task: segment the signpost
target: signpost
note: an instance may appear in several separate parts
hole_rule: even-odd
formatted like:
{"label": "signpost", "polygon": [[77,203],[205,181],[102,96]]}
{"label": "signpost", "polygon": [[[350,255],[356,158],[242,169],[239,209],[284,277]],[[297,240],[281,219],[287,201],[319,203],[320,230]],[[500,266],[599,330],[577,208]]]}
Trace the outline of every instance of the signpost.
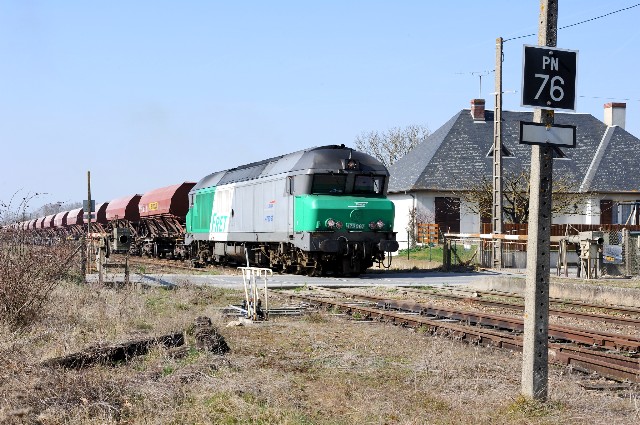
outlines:
{"label": "signpost", "polygon": [[544,46],[533,46],[525,45],[523,53],[523,70],[521,106],[526,106],[557,110],[576,111],[576,95],[577,61],[578,52],[574,50],[567,50]]}
{"label": "signpost", "polygon": [[[90,203],[89,200],[83,200],[83,209],[84,213],[88,213],[89,211],[94,212],[95,212],[96,204],[95,200],[91,200]],[[91,204],[90,210],[89,207],[89,203]]]}
{"label": "signpost", "polygon": [[[87,185],[88,193],[87,200],[83,201],[83,212],[87,213],[91,216],[91,212],[95,211],[95,201],[92,202],[91,195],[90,174],[90,170],[87,173]],[[86,249],[88,250],[87,254],[87,258],[91,259],[91,254],[93,250],[93,242],[91,236],[91,217],[87,221],[87,245]],[[87,272],[90,273],[91,272],[90,259],[87,263]],[[85,205],[88,209],[84,209]]]}
{"label": "signpost", "polygon": [[554,124],[550,126],[542,123],[529,123],[520,121],[520,144],[541,145],[550,145],[575,148],[576,144],[576,127],[569,125],[562,125]]}
{"label": "signpost", "polygon": [[565,130],[554,130],[554,109],[575,110],[577,63],[577,52],[556,49],[557,37],[558,0],[540,0],[538,40],[539,47],[525,46],[523,64],[522,106],[534,106],[534,120],[539,126],[521,123],[521,138],[532,143],[527,258],[527,272],[526,276],[522,374],[521,391],[525,396],[544,401],[548,392],[548,345],[550,258],[550,232],[552,212],[552,189],[553,149],[552,140],[561,143],[568,141]]}

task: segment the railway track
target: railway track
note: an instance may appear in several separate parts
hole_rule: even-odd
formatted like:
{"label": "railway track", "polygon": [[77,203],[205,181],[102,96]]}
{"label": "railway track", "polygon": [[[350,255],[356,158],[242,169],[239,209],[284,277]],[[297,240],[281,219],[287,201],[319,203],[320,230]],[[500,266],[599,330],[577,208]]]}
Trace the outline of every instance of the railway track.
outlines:
{"label": "railway track", "polygon": [[[560,306],[564,306],[577,308],[596,309],[613,313],[615,313],[640,316],[640,308],[621,306],[606,305],[594,303],[589,303],[580,301],[555,298],[550,297],[550,304]],[[456,289],[456,292],[460,292],[475,293],[479,295],[483,295],[497,297],[509,298],[518,300],[524,303],[524,296],[510,292]],[[422,291],[420,289],[403,287],[403,290],[407,290]]]}
{"label": "railway track", "polygon": [[[190,265],[186,265],[183,261],[178,260],[162,259],[134,256],[129,256],[129,262],[130,266],[146,265],[156,267],[165,267],[173,269],[185,270],[191,272],[207,272],[212,270],[212,267],[196,268]],[[122,255],[117,254],[113,256],[119,261],[125,257]]]}
{"label": "railway track", "polygon": [[[609,315],[605,314],[588,313],[581,311],[568,310],[554,307],[549,307],[549,313],[556,316],[577,319],[599,321],[632,326],[640,328],[640,319],[631,317]],[[467,302],[468,303],[524,311],[524,305],[510,302],[477,298],[473,298],[469,296],[456,295],[451,293],[447,294],[439,292],[402,287],[402,291],[428,296]],[[640,309],[622,307],[608,306],[570,301],[553,301],[552,303],[556,305],[560,304],[573,307],[595,309],[626,315],[640,316]],[[515,298],[524,301],[524,297],[516,295],[502,295],[489,292],[478,291],[474,291],[475,293],[493,296],[503,296]]]}
{"label": "railway track", "polygon": [[[312,306],[337,309],[349,315],[358,314],[362,319],[388,322],[402,326],[418,328],[432,335],[441,335],[475,344],[499,347],[522,351],[522,320],[512,317],[432,307],[413,302],[392,300],[360,294],[349,294],[334,289],[320,288],[322,294],[307,295],[283,292],[290,297],[307,303]],[[586,372],[596,372],[603,376],[613,380],[640,383],[640,360],[638,354],[640,340],[636,337],[596,333],[574,328],[557,326],[550,330],[549,355],[550,362],[570,366],[574,369]],[[338,296],[350,296],[352,300],[337,300]]]}
{"label": "railway track", "polygon": [[[359,294],[351,294],[341,290],[322,288],[322,290],[327,292],[377,303],[383,308],[407,311],[423,315],[428,315],[446,318],[484,326],[491,326],[515,332],[522,332],[524,328],[524,322],[522,318],[487,313],[468,311],[443,307],[436,307],[411,301],[392,300],[382,297]],[[558,341],[566,341],[593,347],[602,347],[608,349],[636,353],[640,352],[640,337],[633,335],[623,335],[601,332],[592,332],[579,328],[567,326],[549,325],[549,336]]]}

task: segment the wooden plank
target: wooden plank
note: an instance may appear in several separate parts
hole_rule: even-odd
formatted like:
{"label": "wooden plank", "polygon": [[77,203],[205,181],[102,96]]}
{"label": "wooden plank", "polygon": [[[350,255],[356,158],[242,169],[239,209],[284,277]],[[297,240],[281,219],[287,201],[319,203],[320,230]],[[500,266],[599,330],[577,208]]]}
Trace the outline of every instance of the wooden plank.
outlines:
{"label": "wooden plank", "polygon": [[177,332],[171,334],[139,340],[130,341],[125,343],[103,347],[91,347],[82,351],[64,356],[50,359],[42,362],[42,366],[53,367],[58,367],[78,369],[95,364],[115,364],[120,362],[127,361],[134,356],[147,354],[151,347],[157,345],[163,345],[166,347],[174,347],[184,345],[184,336],[183,332]]}

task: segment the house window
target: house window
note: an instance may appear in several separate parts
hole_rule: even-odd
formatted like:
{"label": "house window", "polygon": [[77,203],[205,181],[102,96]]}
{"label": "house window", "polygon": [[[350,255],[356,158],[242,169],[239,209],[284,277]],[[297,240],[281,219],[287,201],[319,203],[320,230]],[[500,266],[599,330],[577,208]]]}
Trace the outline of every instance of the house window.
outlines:
{"label": "house window", "polygon": [[622,224],[635,225],[640,223],[640,202],[616,202],[612,200],[600,200],[600,224]]}
{"label": "house window", "polygon": [[633,202],[621,204],[619,205],[620,215],[620,224],[635,225],[639,222],[638,218],[639,216],[638,211],[640,207],[640,203],[631,201]]}

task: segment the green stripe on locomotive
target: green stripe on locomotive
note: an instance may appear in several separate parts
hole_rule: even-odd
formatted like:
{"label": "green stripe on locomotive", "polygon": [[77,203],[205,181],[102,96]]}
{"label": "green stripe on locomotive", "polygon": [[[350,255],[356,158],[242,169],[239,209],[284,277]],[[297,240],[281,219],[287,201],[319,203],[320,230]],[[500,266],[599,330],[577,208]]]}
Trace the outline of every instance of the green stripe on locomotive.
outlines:
{"label": "green stripe on locomotive", "polygon": [[377,197],[320,195],[301,195],[295,197],[294,206],[294,232],[303,232],[325,231],[332,230],[327,223],[329,219],[342,223],[342,231],[372,231],[368,225],[372,222],[376,223],[380,220],[384,223],[384,227],[376,229],[380,231],[393,231],[394,205],[389,199]]}
{"label": "green stripe on locomotive", "polygon": [[216,189],[215,187],[208,187],[196,191],[193,195],[193,203],[188,212],[186,218],[186,233],[209,233],[210,229],[214,198]]}

